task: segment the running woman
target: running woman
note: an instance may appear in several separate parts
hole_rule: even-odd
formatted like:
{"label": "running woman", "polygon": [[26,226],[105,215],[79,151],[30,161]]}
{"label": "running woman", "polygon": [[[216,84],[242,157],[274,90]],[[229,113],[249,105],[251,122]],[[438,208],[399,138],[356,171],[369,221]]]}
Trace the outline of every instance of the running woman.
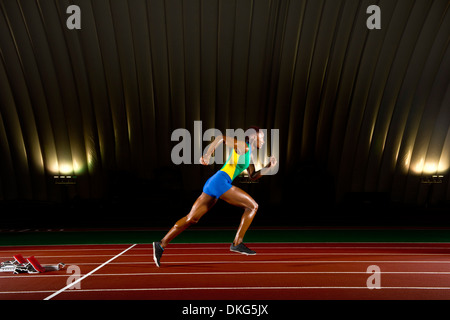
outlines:
{"label": "running woman", "polygon": [[220,198],[232,205],[243,208],[244,212],[234,240],[230,247],[230,251],[248,255],[253,255],[257,253],[250,249],[242,242],[245,234],[253,220],[258,209],[258,204],[251,196],[241,189],[231,184],[234,179],[245,170],[247,169],[250,179],[255,180],[266,174],[278,163],[274,156],[270,157],[270,163],[260,170],[256,172],[251,151],[255,148],[261,148],[264,143],[264,132],[257,127],[251,127],[247,130],[245,141],[241,141],[227,136],[218,136],[209,147],[206,153],[200,159],[201,165],[208,165],[210,161],[210,157],[218,146],[223,142],[228,147],[232,148],[232,152],[223,166],[220,170],[207,180],[203,188],[203,192],[194,203],[189,214],[177,221],[161,241],[153,243],[153,257],[155,262],[158,267],[160,266],[160,260],[166,246],[177,236],[186,229],[199,221],[200,218],[211,209]]}

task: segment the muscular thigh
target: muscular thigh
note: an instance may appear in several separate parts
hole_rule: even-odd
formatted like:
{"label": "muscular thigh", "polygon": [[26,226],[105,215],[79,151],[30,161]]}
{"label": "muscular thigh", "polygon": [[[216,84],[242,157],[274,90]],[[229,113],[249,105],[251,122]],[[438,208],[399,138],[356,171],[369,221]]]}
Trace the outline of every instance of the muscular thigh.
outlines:
{"label": "muscular thigh", "polygon": [[217,199],[208,195],[204,193],[203,192],[195,202],[191,210],[188,215],[189,218],[193,218],[198,219],[202,217],[217,201]]}
{"label": "muscular thigh", "polygon": [[220,198],[225,201],[231,204],[232,205],[244,208],[253,208],[257,207],[257,204],[255,200],[247,193],[243,190],[235,186],[232,186],[232,188],[223,194]]}

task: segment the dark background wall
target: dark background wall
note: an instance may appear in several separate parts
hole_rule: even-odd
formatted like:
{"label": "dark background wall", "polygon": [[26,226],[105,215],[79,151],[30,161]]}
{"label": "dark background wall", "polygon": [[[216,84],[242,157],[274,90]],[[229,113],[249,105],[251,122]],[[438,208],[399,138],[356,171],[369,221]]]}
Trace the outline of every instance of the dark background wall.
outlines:
{"label": "dark background wall", "polygon": [[[221,130],[243,128],[256,124],[263,128],[279,130],[279,173],[254,184],[236,183],[255,197],[261,208],[256,224],[289,225],[312,223],[375,223],[379,221],[408,224],[412,221],[440,221],[447,219],[450,196],[449,170],[450,164],[450,51],[450,2],[446,0],[76,0],[0,0],[0,207],[3,224],[78,225],[136,224],[144,226],[168,226],[188,211],[206,180],[220,166],[174,165],[170,157],[172,148],[178,143],[170,140],[173,130],[183,127],[193,133],[195,121],[202,121],[203,130],[214,128]],[[241,211],[219,203],[203,224],[234,225]],[[381,8],[381,30],[370,30],[366,27],[367,7],[374,4]],[[66,8],[73,3],[81,8],[81,30],[68,30]],[[76,185],[56,185],[54,175],[76,175]],[[442,175],[438,184],[420,183],[433,175]]]}

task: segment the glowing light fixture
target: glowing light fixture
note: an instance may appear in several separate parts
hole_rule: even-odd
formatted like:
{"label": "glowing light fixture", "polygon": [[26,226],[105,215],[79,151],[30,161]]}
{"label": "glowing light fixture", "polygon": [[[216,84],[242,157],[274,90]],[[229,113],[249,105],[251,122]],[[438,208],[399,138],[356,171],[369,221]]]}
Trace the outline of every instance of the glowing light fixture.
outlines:
{"label": "glowing light fixture", "polygon": [[445,172],[449,169],[445,162],[433,161],[429,161],[425,162],[424,158],[421,158],[421,159],[418,163],[414,164],[411,168],[414,173],[419,174],[440,174]]}
{"label": "glowing light fixture", "polygon": [[59,165],[59,172],[63,174],[67,174],[75,172],[74,171],[74,166],[67,163],[63,163]]}
{"label": "glowing light fixture", "polygon": [[81,174],[84,169],[84,166],[80,164],[80,162],[75,159],[74,158],[73,163],[69,162],[58,162],[56,159],[48,168],[49,172],[50,172],[55,175],[57,174],[64,175],[74,175]]}

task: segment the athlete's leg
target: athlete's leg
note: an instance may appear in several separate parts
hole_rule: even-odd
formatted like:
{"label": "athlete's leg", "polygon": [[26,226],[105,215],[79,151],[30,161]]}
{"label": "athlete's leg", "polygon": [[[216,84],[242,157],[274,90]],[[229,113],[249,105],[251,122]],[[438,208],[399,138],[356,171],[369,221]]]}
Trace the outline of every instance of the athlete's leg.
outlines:
{"label": "athlete's leg", "polygon": [[213,205],[217,202],[217,199],[205,193],[202,193],[195,202],[190,211],[189,214],[177,221],[173,227],[169,231],[163,239],[161,240],[160,245],[164,249],[170,241],[171,241],[183,231],[193,224],[197,223],[202,216],[211,209]]}
{"label": "athlete's leg", "polygon": [[243,240],[245,234],[253,220],[255,216],[258,209],[258,205],[254,199],[248,194],[240,188],[233,186],[232,188],[223,194],[220,198],[232,205],[244,208],[244,213],[241,219],[240,225],[232,245],[236,246],[240,244]]}

